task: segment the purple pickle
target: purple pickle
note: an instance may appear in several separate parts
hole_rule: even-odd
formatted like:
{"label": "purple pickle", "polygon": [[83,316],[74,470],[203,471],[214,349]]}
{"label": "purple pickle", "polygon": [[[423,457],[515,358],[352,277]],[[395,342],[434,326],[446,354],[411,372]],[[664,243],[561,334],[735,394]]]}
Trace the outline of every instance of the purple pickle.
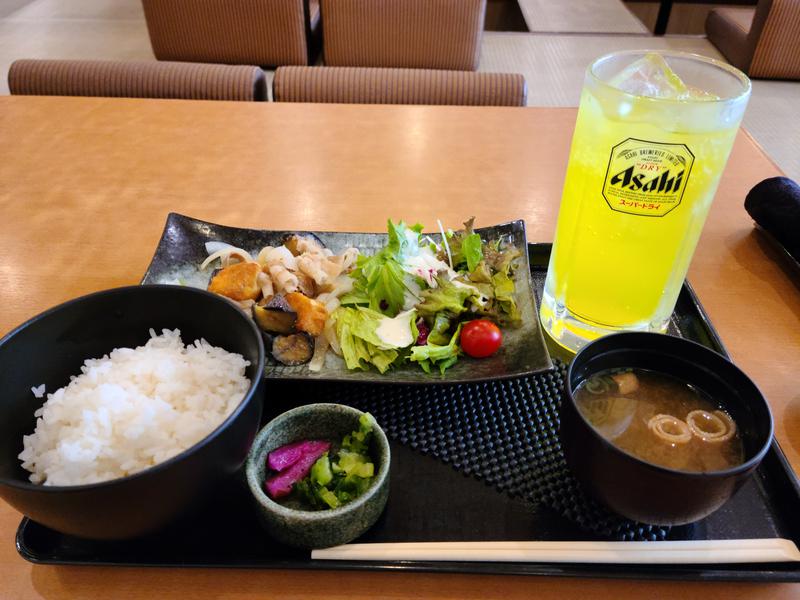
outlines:
{"label": "purple pickle", "polygon": [[308,442],[304,442],[303,453],[287,468],[265,481],[265,489],[267,493],[271,498],[276,499],[287,496],[291,493],[293,485],[307,476],[312,466],[324,453],[329,451],[331,443],[322,441],[312,441]]}
{"label": "purple pickle", "polygon": [[314,440],[303,440],[282,446],[274,450],[268,454],[267,467],[273,471],[280,472],[294,464],[303,456],[307,453],[317,452],[317,448],[321,445],[327,444],[327,442]]}

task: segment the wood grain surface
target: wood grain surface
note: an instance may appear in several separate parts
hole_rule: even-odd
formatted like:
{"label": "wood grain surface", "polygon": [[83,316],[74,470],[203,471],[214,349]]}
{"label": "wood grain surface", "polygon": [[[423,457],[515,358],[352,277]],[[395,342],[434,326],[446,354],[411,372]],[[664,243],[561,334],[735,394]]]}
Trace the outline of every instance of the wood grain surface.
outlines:
{"label": "wood grain surface", "polygon": [[[4,256],[0,266],[0,334],[56,303],[93,291],[138,282],[148,264],[169,211],[233,226],[278,229],[382,231],[388,216],[433,225],[438,217],[451,225],[474,213],[482,225],[520,218],[526,219],[529,241],[552,241],[576,109],[546,109],[309,105],[71,98],[1,97],[0,102],[0,234]],[[800,596],[800,586],[594,580],[415,574],[278,571],[134,569],[32,566],[17,556],[13,541],[20,514],[0,503],[0,598],[271,597],[389,598],[412,597],[456,598],[521,597],[662,598],[787,598]],[[758,181],[781,173],[745,132],[738,137],[690,270],[690,279],[734,359],[759,384],[774,410],[777,437],[795,469],[800,468],[800,401],[796,373],[800,358],[800,279],[756,233],[742,205],[746,192]]]}

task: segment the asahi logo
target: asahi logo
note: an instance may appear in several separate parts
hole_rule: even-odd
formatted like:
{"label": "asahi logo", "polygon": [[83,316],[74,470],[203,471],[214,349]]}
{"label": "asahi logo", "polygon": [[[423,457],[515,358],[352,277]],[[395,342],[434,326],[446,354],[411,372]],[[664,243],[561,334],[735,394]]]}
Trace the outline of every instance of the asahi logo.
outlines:
{"label": "asahi logo", "polygon": [[642,173],[635,173],[635,168],[632,164],[631,166],[612,177],[610,183],[611,185],[634,190],[640,190],[645,193],[658,194],[665,193],[669,193],[680,189],[685,170],[682,169],[676,174],[669,170],[664,171],[660,176],[655,176],[648,180],[646,175]]}
{"label": "asahi logo", "polygon": [[694,156],[686,145],[662,143],[633,138],[629,138],[612,148],[603,189],[603,196],[611,209],[617,211],[635,215],[659,217],[665,215],[677,207],[681,202],[694,160]]}

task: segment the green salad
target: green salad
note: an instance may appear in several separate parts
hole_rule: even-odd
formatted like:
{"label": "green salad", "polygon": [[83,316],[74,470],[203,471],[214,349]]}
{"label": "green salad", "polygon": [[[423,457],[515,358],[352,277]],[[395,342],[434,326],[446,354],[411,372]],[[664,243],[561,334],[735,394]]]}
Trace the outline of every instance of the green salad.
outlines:
{"label": "green salad", "polygon": [[[517,327],[522,320],[515,300],[514,274],[521,251],[504,240],[485,241],[473,229],[474,218],[466,222],[463,229],[443,231],[440,243],[422,235],[423,225],[388,222],[388,244],[372,256],[359,256],[355,268],[349,275],[353,280],[352,290],[340,298],[341,304],[330,316],[342,355],[349,369],[376,369],[382,373],[405,362],[415,362],[428,374],[436,368],[442,373],[457,362],[465,348],[461,341],[463,328],[476,321],[488,321],[502,327]],[[488,356],[492,352],[480,354],[467,350],[473,356]]]}

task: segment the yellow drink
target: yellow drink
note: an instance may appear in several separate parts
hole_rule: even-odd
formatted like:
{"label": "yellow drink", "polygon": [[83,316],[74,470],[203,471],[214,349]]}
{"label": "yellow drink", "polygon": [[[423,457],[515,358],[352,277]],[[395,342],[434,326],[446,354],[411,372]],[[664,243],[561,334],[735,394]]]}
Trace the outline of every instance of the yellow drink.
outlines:
{"label": "yellow drink", "polygon": [[[735,70],[689,55],[668,55],[670,65],[677,70],[686,62],[692,66],[721,72],[717,78],[696,72],[697,82],[712,86],[704,88],[724,99],[681,87],[677,91],[682,97],[654,98],[623,92],[613,84],[621,68],[641,57],[641,53],[621,53],[598,60],[587,73],[569,159],[557,229],[540,313],[545,330],[558,342],[573,351],[599,335],[622,330],[665,331],[726,162],[749,95],[749,81]],[[727,82],[742,88],[733,100],[725,99],[721,85]],[[605,65],[610,83],[603,80],[599,62],[621,60],[623,65]],[[672,73],[664,64],[667,78]]]}

